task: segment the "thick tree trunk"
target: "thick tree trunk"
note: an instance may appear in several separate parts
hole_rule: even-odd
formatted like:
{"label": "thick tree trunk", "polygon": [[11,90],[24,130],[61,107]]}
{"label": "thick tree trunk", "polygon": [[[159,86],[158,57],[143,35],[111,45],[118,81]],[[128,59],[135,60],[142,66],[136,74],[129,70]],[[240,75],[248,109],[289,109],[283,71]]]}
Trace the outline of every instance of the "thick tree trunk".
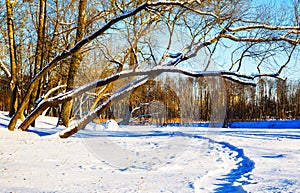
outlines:
{"label": "thick tree trunk", "polygon": [[[67,84],[67,91],[74,89],[75,85],[75,80],[78,69],[82,60],[82,58],[81,49],[77,51],[72,55],[70,66],[69,69]],[[78,9],[79,11],[77,31],[75,43],[79,42],[84,36],[86,21],[86,0],[80,0]],[[73,104],[73,100],[70,100],[62,105],[62,109],[61,116],[62,125],[68,127],[70,117],[72,112]]]}
{"label": "thick tree trunk", "polygon": [[[133,11],[128,10],[131,6],[127,6],[119,8],[118,4],[113,5],[115,12],[107,13],[108,18],[113,15],[115,15],[114,19],[109,20],[101,29],[79,42],[72,48],[63,52],[52,60],[48,65],[35,76],[21,104],[16,113],[14,113],[17,95],[17,73],[12,74],[11,83],[12,97],[11,110],[11,114],[15,114],[8,127],[13,130],[21,113],[28,105],[30,93],[40,87],[38,83],[45,75],[45,74],[59,62],[72,55],[89,42],[98,36],[103,35],[105,31],[109,30],[115,23],[131,16],[137,17],[137,26],[141,26],[145,23],[151,22],[151,20],[156,21],[157,14],[157,23],[161,23],[159,18],[164,17],[170,32],[169,45],[159,64],[163,64],[164,58],[169,58],[173,62],[164,64],[168,66],[175,65],[192,57],[196,56],[197,52],[210,45],[218,45],[219,39],[227,39],[244,44],[232,53],[232,59],[239,55],[240,51],[244,51],[240,60],[234,61],[232,65],[238,64],[240,70],[242,58],[246,52],[252,56],[257,56],[261,61],[257,67],[260,73],[259,67],[261,63],[268,63],[267,58],[272,57],[276,52],[280,53],[283,49],[290,53],[289,58],[285,64],[281,66],[280,70],[273,74],[269,74],[270,77],[278,77],[289,62],[292,55],[291,47],[300,44],[299,35],[298,15],[295,13],[297,22],[283,23],[280,26],[275,22],[276,18],[269,23],[267,22],[263,24],[254,20],[253,22],[249,21],[245,22],[245,18],[249,15],[243,15],[244,10],[252,10],[253,13],[257,9],[251,9],[248,5],[232,3],[226,3],[220,7],[218,6],[211,10],[205,7],[210,5],[201,1],[148,1],[138,7],[140,0],[137,4],[133,4]],[[177,29],[178,26],[187,27],[191,33],[191,43],[180,52],[176,53],[168,53],[171,49],[173,27]],[[16,62],[14,43],[13,38],[6,38],[10,41],[11,59],[11,70],[20,69],[17,65],[13,65],[13,62],[20,64],[21,62],[20,58]],[[199,18],[203,24],[198,26],[198,30],[193,30],[193,20],[189,21],[191,17],[180,18],[190,14],[184,11],[192,11],[193,17],[199,14]],[[258,49],[258,53],[251,54],[247,49],[250,47],[248,43],[263,43],[263,46],[270,42],[270,47],[266,46]],[[8,8],[18,1],[6,0],[8,24],[8,32],[13,32],[13,28],[9,31],[11,25],[9,19],[13,12]],[[133,63],[134,56],[138,56],[136,52],[141,51],[146,51],[146,46],[140,50],[133,49],[131,55],[131,63]],[[145,9],[147,9],[145,13],[150,14],[149,20],[143,17],[143,13],[136,14]],[[149,31],[141,28],[141,37]],[[156,54],[149,49],[154,62]],[[257,12],[258,20],[264,20],[264,18]],[[229,8],[236,8],[237,12],[231,13]],[[272,42],[285,43],[278,47]],[[176,22],[177,16],[179,20],[184,19],[184,23]],[[127,21],[124,23],[129,23],[129,30],[133,23]],[[115,25],[115,28],[119,26],[123,28],[123,24]],[[156,11],[152,11],[155,7],[159,7]],[[104,14],[109,11],[103,10]],[[151,42],[148,43],[151,49]],[[139,56],[146,56],[143,53]],[[225,14],[225,18],[220,16]],[[233,22],[232,18],[237,18]],[[166,5],[175,5],[173,6],[164,6]],[[175,10],[184,10],[179,12]],[[20,11],[24,10],[24,6]],[[285,101],[284,104],[289,105]],[[14,33],[9,33],[9,36]],[[133,33],[134,37],[137,34]],[[286,45],[291,43],[291,46]],[[260,76],[267,76],[262,74]],[[252,77],[257,78],[258,76]]]}
{"label": "thick tree trunk", "polygon": [[11,95],[10,98],[10,107],[9,116],[13,116],[17,110],[18,108],[18,90],[17,85],[18,87],[17,78],[17,67],[16,48],[14,34],[13,15],[13,4],[8,0],[6,0],[7,16],[7,20],[8,36],[9,44],[10,60],[11,70],[10,75],[11,73],[10,84]]}
{"label": "thick tree trunk", "polygon": [[[245,78],[252,79],[252,77],[233,72],[227,72],[223,71],[221,72],[217,72],[189,71],[172,67],[156,67],[156,68],[148,70],[130,71],[117,73],[108,77],[83,85],[66,93],[53,97],[41,102],[39,106],[28,116],[24,122],[23,121],[19,127],[19,129],[26,131],[29,126],[32,122],[34,120],[45,110],[49,107],[64,103],[70,100],[75,97],[77,97],[86,92],[90,90],[95,88],[104,86],[113,82],[119,80],[130,77],[137,76],[149,76],[153,79],[160,74],[166,72],[175,73],[179,73],[194,77],[215,76],[223,76],[224,79],[228,77],[223,75],[232,75]],[[208,94],[205,90],[204,100],[210,99],[209,98]],[[129,85],[133,85],[139,82],[134,80],[133,82],[129,83]],[[248,82],[245,83],[248,84]],[[204,107],[207,108],[209,107]]]}
{"label": "thick tree trunk", "polygon": [[59,62],[66,58],[70,56],[74,53],[79,50],[88,43],[90,42],[99,36],[104,34],[105,31],[118,22],[133,15],[134,15],[143,10],[149,6],[149,4],[145,3],[144,3],[132,11],[121,15],[108,22],[102,27],[98,30],[93,33],[89,36],[79,42],[73,47],[61,53],[55,57],[36,75],[31,82],[29,87],[24,97],[18,110],[14,115],[11,120],[8,126],[9,130],[14,130],[15,127],[18,119],[21,118],[23,112],[27,106],[29,101],[31,92],[38,87],[38,83],[41,79],[43,77],[52,69],[59,64]]}

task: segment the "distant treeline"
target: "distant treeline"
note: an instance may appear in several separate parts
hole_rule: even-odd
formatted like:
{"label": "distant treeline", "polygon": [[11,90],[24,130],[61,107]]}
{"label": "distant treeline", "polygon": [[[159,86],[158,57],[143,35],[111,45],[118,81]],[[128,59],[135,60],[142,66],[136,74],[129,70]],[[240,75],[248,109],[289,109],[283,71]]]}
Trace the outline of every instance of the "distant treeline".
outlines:
{"label": "distant treeline", "polygon": [[284,119],[300,119],[300,82],[269,78],[261,78],[258,82],[256,87],[244,85],[217,77],[192,78],[167,76],[163,79],[152,81],[131,93],[130,97],[112,106],[110,110],[116,118],[126,117],[125,114],[131,112],[131,117],[136,117],[138,121],[144,121],[143,117],[155,119],[161,124],[173,122],[179,122],[184,123],[198,121],[249,121],[253,120]]}
{"label": "distant treeline", "polygon": [[[114,118],[119,120],[123,120],[123,123],[129,123],[130,121],[141,122],[153,121],[162,124],[174,122],[178,122],[185,123],[199,121],[244,121],[274,119],[300,119],[300,83],[296,81],[292,81],[270,78],[263,78],[259,80],[256,87],[243,85],[218,77],[189,78],[179,75],[171,75],[155,80],[151,80],[128,95],[128,97],[118,101],[113,101],[112,106],[104,113],[98,116],[101,118]],[[5,111],[9,110],[9,94],[8,82],[1,78],[0,91],[0,110]],[[89,100],[74,100],[77,101],[85,101],[90,104],[81,105],[86,109],[81,109],[81,113],[87,111],[91,106],[93,98]],[[58,116],[59,113],[53,114],[53,110],[47,114],[51,116]],[[54,108],[59,109],[59,107]]]}

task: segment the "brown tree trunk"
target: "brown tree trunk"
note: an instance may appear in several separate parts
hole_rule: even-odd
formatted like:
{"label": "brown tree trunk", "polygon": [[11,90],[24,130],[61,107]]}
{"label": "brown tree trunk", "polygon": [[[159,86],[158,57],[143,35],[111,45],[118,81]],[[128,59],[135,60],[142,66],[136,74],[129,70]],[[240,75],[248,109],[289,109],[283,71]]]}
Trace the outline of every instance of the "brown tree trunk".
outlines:
{"label": "brown tree trunk", "polygon": [[[38,36],[36,48],[35,59],[34,76],[41,70],[43,66],[44,56],[45,30],[46,10],[46,0],[40,0],[39,15],[39,19]],[[38,100],[39,96],[40,98],[42,83],[42,78],[39,82],[39,86],[31,93],[30,102],[28,108],[28,110],[30,113],[37,104],[34,103]],[[34,121],[33,124],[32,126],[34,126]]]}
{"label": "brown tree trunk", "polygon": [[7,20],[8,36],[9,44],[10,60],[11,70],[10,75],[11,73],[10,84],[11,95],[10,98],[10,107],[9,116],[13,116],[17,110],[18,108],[18,94],[17,89],[18,91],[17,85],[18,87],[17,76],[17,67],[16,48],[14,34],[13,15],[13,4],[8,0],[6,0],[7,16]]}
{"label": "brown tree trunk", "polygon": [[66,58],[70,56],[74,53],[79,50],[88,43],[90,42],[99,36],[103,35],[106,30],[110,29],[111,26],[122,20],[132,16],[147,8],[150,5],[146,3],[143,3],[131,12],[125,13],[117,17],[116,17],[108,22],[98,30],[96,31],[86,38],[85,38],[79,42],[73,47],[61,53],[55,57],[33,78],[27,91],[21,103],[19,108],[10,121],[8,126],[9,130],[14,130],[15,127],[18,119],[22,116],[22,112],[25,110],[28,105],[28,104],[30,97],[30,93],[35,89],[38,87],[38,83],[41,79],[43,77],[52,69],[59,64],[59,62]]}
{"label": "brown tree trunk", "polygon": [[[72,55],[70,66],[69,69],[67,84],[67,91],[74,89],[75,85],[75,77],[82,59],[81,49],[77,51]],[[75,43],[79,42],[84,36],[86,20],[86,0],[80,0],[79,5],[78,21],[77,32],[76,36]],[[62,105],[61,120],[61,124],[67,127],[68,127],[69,121],[71,114],[73,105],[73,101],[72,100],[67,102]]]}

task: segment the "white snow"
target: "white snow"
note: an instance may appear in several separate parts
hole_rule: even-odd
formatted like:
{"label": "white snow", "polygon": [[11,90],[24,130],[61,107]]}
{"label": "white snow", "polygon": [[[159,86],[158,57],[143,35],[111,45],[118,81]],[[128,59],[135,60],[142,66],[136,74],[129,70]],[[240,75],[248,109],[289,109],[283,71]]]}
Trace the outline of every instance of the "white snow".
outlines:
{"label": "white snow", "polygon": [[120,128],[118,124],[115,120],[108,120],[105,125],[106,130],[115,131],[121,130],[120,129]]}
{"label": "white snow", "polygon": [[67,139],[60,139],[56,133],[63,129],[56,126],[56,118],[39,117],[36,124],[36,128],[30,128],[30,132],[16,131],[12,132],[7,130],[9,119],[6,113],[0,111],[0,192],[150,192],[218,192],[217,189],[229,183],[225,176],[236,169],[244,168],[247,158],[256,164],[249,172],[243,173],[232,182],[232,186],[240,187],[249,192],[297,192],[300,185],[300,129],[285,129],[227,129],[205,128],[176,128],[168,127],[164,128],[131,126],[127,127],[117,125],[113,120],[109,122],[106,129],[97,125],[91,125],[74,136]]}

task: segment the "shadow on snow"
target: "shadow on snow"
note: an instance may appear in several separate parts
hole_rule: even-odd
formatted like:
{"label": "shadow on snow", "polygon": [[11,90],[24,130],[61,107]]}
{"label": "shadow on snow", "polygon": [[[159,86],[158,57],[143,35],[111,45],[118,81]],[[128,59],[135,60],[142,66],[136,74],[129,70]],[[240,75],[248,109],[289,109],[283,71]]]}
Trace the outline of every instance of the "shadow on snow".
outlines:
{"label": "shadow on snow", "polygon": [[[169,132],[161,131],[155,131],[143,133],[129,132],[125,131],[109,132],[105,131],[100,133],[99,133],[98,137],[163,137],[161,136],[168,137],[175,137],[179,136],[182,137],[186,137],[200,139],[206,139],[211,143],[215,143],[221,145],[223,149],[227,148],[231,151],[237,154],[234,158],[237,162],[237,168],[231,170],[231,172],[223,176],[223,178],[217,179],[221,183],[215,184],[217,187],[214,192],[245,192],[242,186],[243,185],[250,184],[250,174],[246,175],[254,169],[254,163],[251,159],[244,155],[243,149],[240,149],[227,142],[219,142],[203,136],[195,134],[181,132],[179,131],[167,131]],[[189,183],[188,186],[193,189],[194,189],[193,183]],[[241,185],[233,185],[236,183],[241,184]],[[89,136],[83,135],[81,137],[87,137]]]}

